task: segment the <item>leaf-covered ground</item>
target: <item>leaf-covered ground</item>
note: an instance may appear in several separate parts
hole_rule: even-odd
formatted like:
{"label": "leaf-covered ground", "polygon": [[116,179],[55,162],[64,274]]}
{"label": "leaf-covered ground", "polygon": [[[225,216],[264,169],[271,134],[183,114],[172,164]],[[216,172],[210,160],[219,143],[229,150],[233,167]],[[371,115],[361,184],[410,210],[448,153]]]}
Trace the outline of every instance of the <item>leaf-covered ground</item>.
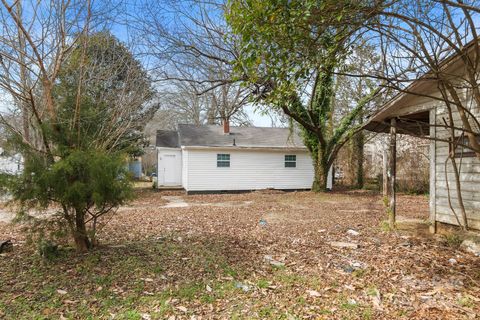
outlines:
{"label": "leaf-covered ground", "polygon": [[[328,194],[268,192],[259,192],[235,195],[203,195],[187,196],[179,192],[159,192],[143,190],[135,202],[121,210],[100,233],[100,247],[89,254],[80,255],[71,250],[62,250],[58,257],[48,261],[40,257],[33,248],[25,244],[19,227],[0,222],[0,239],[12,239],[15,245],[13,251],[0,256],[0,319],[209,319],[249,319],[253,318],[284,319],[450,319],[474,318],[480,312],[480,259],[457,249],[455,236],[442,238],[388,230],[382,222],[385,218],[381,196],[362,192],[341,192]],[[398,213],[408,218],[426,219],[428,215],[428,199],[424,196],[399,196]],[[358,244],[358,248],[341,248],[332,246],[331,242]]]}

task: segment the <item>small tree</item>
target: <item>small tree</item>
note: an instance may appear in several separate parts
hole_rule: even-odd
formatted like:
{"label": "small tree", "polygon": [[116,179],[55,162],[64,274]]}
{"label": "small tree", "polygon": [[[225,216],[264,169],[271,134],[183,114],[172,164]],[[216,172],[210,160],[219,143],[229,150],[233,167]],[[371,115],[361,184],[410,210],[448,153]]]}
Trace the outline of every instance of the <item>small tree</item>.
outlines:
{"label": "small tree", "polygon": [[53,205],[59,209],[51,219],[66,222],[57,225],[65,225],[68,232],[74,240],[77,250],[86,251],[96,244],[95,236],[98,228],[100,218],[131,198],[132,194],[123,156],[116,154],[110,154],[97,150],[76,150],[56,162],[52,163],[37,154],[31,154],[26,157],[24,172],[19,178],[10,180],[10,190],[15,198],[26,208],[33,207],[47,209]]}
{"label": "small tree", "polygon": [[[156,110],[156,106],[148,103],[153,93],[150,81],[145,71],[125,46],[109,33],[102,32],[90,35],[83,35],[72,45],[68,56],[59,67],[55,84],[51,91],[52,105],[55,117],[43,117],[37,113],[37,121],[32,123],[33,130],[44,144],[39,148],[33,147],[19,131],[9,129],[9,138],[11,145],[20,150],[25,157],[25,168],[21,175],[8,179],[7,187],[25,212],[32,208],[39,209],[56,209],[56,214],[44,223],[56,222],[55,226],[65,226],[68,233],[74,241],[78,251],[86,251],[96,245],[96,235],[101,217],[113,211],[132,197],[130,182],[125,164],[128,155],[137,154],[143,143],[142,128]],[[41,92],[46,89],[41,86],[36,89]],[[38,102],[33,95],[32,104]],[[32,107],[33,113],[38,110]]]}

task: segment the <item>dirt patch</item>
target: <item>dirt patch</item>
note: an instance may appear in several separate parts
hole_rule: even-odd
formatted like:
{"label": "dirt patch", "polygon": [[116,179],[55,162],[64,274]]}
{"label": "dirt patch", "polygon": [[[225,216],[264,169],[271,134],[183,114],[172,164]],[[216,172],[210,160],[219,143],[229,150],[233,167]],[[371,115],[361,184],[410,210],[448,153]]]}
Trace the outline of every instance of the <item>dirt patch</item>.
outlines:
{"label": "dirt patch", "polygon": [[[440,242],[431,237],[398,231],[384,231],[381,224],[387,217],[379,194],[348,192],[318,194],[303,192],[273,194],[255,193],[232,195],[192,195],[146,191],[125,210],[121,210],[99,234],[101,247],[87,255],[77,255],[69,250],[53,262],[45,262],[29,247],[17,241],[13,252],[0,258],[0,318],[13,319],[42,317],[55,318],[110,318],[112,313],[121,319],[167,319],[173,316],[177,319],[202,318],[206,319],[251,318],[273,319],[284,318],[329,319],[455,319],[472,317],[480,312],[480,278],[478,258]],[[410,221],[420,221],[428,217],[428,201],[425,197],[398,195],[398,214]],[[163,207],[167,202],[163,195],[181,196],[190,207]],[[21,237],[19,229],[9,229],[0,223],[0,231]]]}
{"label": "dirt patch", "polygon": [[14,216],[15,215],[3,209],[0,209],[0,222],[7,223],[9,223],[13,220]]}
{"label": "dirt patch", "polygon": [[190,204],[186,203],[182,196],[163,196],[162,199],[168,202],[166,204],[161,207],[165,208],[177,208],[188,207],[189,205]]}

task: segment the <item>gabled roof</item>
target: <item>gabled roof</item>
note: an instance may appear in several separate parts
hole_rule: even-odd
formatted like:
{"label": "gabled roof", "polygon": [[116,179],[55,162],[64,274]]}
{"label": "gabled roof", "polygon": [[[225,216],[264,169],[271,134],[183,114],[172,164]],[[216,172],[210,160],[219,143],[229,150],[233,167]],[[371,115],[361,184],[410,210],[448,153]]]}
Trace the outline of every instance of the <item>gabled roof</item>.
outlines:
{"label": "gabled roof", "polygon": [[[198,126],[186,124],[178,124],[178,146],[187,147],[235,147],[239,148],[243,147],[248,148],[283,148],[306,149],[298,133],[292,131],[288,128],[249,127],[240,127],[230,126],[230,134],[223,134],[223,126],[212,125]],[[168,135],[172,134],[172,130],[167,134],[162,130],[162,139],[159,139],[159,135],[157,131],[157,147],[171,147],[175,144],[167,142],[172,140],[164,138]]]}
{"label": "gabled roof", "polygon": [[179,142],[178,136],[178,132],[176,131],[164,130],[157,130],[156,139],[156,145],[157,147],[176,148],[180,147]]}

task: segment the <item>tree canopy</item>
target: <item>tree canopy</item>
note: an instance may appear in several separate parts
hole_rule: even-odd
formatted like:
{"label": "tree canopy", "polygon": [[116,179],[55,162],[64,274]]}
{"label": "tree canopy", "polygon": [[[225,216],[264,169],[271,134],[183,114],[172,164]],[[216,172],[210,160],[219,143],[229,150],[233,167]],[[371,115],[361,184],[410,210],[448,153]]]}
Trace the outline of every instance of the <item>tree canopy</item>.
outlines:
{"label": "tree canopy", "polygon": [[154,93],[150,78],[140,63],[127,48],[116,38],[108,32],[99,32],[80,39],[65,62],[59,75],[59,81],[55,87],[54,96],[59,108],[59,144],[82,149],[89,148],[97,148],[114,152],[122,151],[134,154],[140,152],[143,142],[142,129],[159,107],[150,101]]}
{"label": "tree canopy", "polygon": [[227,18],[234,32],[240,35],[242,49],[236,67],[238,76],[257,87],[256,96],[257,100],[279,109],[293,119],[301,126],[305,143],[313,158],[315,173],[314,190],[325,189],[327,172],[332,165],[338,150],[355,131],[354,122],[365,107],[378,92],[378,88],[373,87],[350,108],[350,112],[335,123],[334,108],[336,72],[345,65],[345,61],[351,54],[351,46],[355,41],[358,30],[374,16],[378,9],[378,3],[369,1],[342,2],[332,1],[231,1]]}

